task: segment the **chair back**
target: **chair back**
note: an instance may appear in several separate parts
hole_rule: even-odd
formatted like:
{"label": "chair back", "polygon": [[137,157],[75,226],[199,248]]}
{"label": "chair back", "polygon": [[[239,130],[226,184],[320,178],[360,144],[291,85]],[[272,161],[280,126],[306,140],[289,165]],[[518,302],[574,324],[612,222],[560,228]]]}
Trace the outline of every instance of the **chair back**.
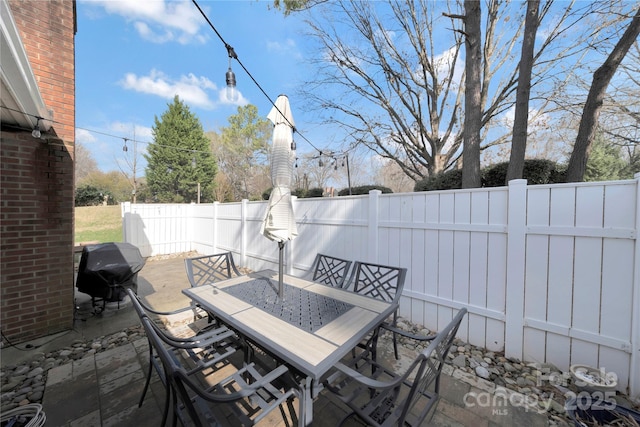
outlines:
{"label": "chair back", "polygon": [[195,287],[212,283],[230,278],[241,274],[236,267],[233,258],[233,254],[229,252],[214,254],[188,258],[185,259],[185,266],[187,274],[191,287]]}
{"label": "chair back", "polygon": [[[418,357],[412,366],[407,372],[413,371],[418,364],[415,378],[403,406],[399,420],[399,426],[403,424],[410,410],[422,396],[427,395],[431,385],[434,384],[434,391],[436,396],[439,392],[439,384],[441,372],[452,344],[463,318],[467,312],[467,308],[461,308],[457,314],[445,328],[439,332],[429,345]],[[427,405],[418,419],[424,418],[432,405]]]}
{"label": "chair back", "polygon": [[346,287],[351,288],[354,292],[388,302],[393,302],[399,300],[403,290],[407,269],[403,268],[363,262],[356,262]]}
{"label": "chair back", "polygon": [[329,286],[341,288],[344,284],[348,274],[352,261],[347,260],[319,253],[318,253],[308,274],[305,278],[307,278],[314,282],[324,284]]}

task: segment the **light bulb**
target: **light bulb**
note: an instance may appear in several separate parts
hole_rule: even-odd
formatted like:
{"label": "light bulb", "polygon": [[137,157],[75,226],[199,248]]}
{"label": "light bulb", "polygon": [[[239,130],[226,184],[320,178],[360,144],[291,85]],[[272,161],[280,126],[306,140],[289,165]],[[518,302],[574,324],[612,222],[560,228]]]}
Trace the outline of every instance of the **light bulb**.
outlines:
{"label": "light bulb", "polygon": [[39,123],[41,119],[40,117],[37,117],[37,121],[35,126],[33,130],[32,131],[32,136],[35,138],[41,138],[41,133]]}
{"label": "light bulb", "polygon": [[235,75],[230,66],[226,74],[226,97],[229,102],[236,102],[238,99],[238,94],[236,88],[236,80]]}

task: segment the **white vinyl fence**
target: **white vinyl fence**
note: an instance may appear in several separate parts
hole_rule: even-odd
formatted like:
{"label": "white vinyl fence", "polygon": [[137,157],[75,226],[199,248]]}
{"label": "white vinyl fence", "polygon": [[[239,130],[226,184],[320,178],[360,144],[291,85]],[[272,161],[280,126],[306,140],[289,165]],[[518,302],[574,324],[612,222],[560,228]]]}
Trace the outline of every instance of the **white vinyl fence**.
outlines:
{"label": "white vinyl fence", "polygon": [[[627,181],[527,186],[525,180],[513,180],[508,187],[393,194],[372,191],[369,195],[293,200],[300,235],[286,245],[285,266],[287,273],[300,274],[308,269],[317,253],[409,268],[400,309],[402,317],[436,331],[445,326],[461,306],[469,310],[458,335],[462,340],[529,362],[549,362],[566,371],[573,364],[585,364],[617,373],[620,391],[640,396],[640,246],[637,236],[640,222],[640,174]],[[260,230],[267,202],[245,202],[190,205],[123,204],[124,240],[138,246],[144,256],[196,251],[202,254],[232,250],[238,265],[254,270],[278,267],[278,245],[262,236]]]}

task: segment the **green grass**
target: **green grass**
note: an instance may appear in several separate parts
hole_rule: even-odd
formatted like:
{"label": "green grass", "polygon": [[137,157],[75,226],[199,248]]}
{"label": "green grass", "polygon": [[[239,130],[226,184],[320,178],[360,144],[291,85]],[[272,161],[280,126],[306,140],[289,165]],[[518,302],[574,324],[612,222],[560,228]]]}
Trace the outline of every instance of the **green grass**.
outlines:
{"label": "green grass", "polygon": [[121,209],[119,205],[112,206],[101,206],[75,207],[75,243],[88,242],[96,242],[100,243],[111,242],[122,242],[122,228]]}

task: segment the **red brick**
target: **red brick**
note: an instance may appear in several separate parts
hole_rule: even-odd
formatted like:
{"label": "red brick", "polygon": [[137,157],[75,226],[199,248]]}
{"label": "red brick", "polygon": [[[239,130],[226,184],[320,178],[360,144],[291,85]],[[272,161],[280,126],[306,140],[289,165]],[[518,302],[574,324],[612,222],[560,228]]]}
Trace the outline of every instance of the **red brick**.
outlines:
{"label": "red brick", "polygon": [[73,159],[75,134],[74,13],[72,0],[27,1],[23,0],[8,0],[10,7],[46,107],[55,111],[54,123],[48,144],[32,137],[29,131],[3,130],[0,136],[0,187],[1,191],[0,230],[1,253],[0,260],[0,318],[5,336],[15,343],[71,328],[73,323],[73,198],[74,194]]}

